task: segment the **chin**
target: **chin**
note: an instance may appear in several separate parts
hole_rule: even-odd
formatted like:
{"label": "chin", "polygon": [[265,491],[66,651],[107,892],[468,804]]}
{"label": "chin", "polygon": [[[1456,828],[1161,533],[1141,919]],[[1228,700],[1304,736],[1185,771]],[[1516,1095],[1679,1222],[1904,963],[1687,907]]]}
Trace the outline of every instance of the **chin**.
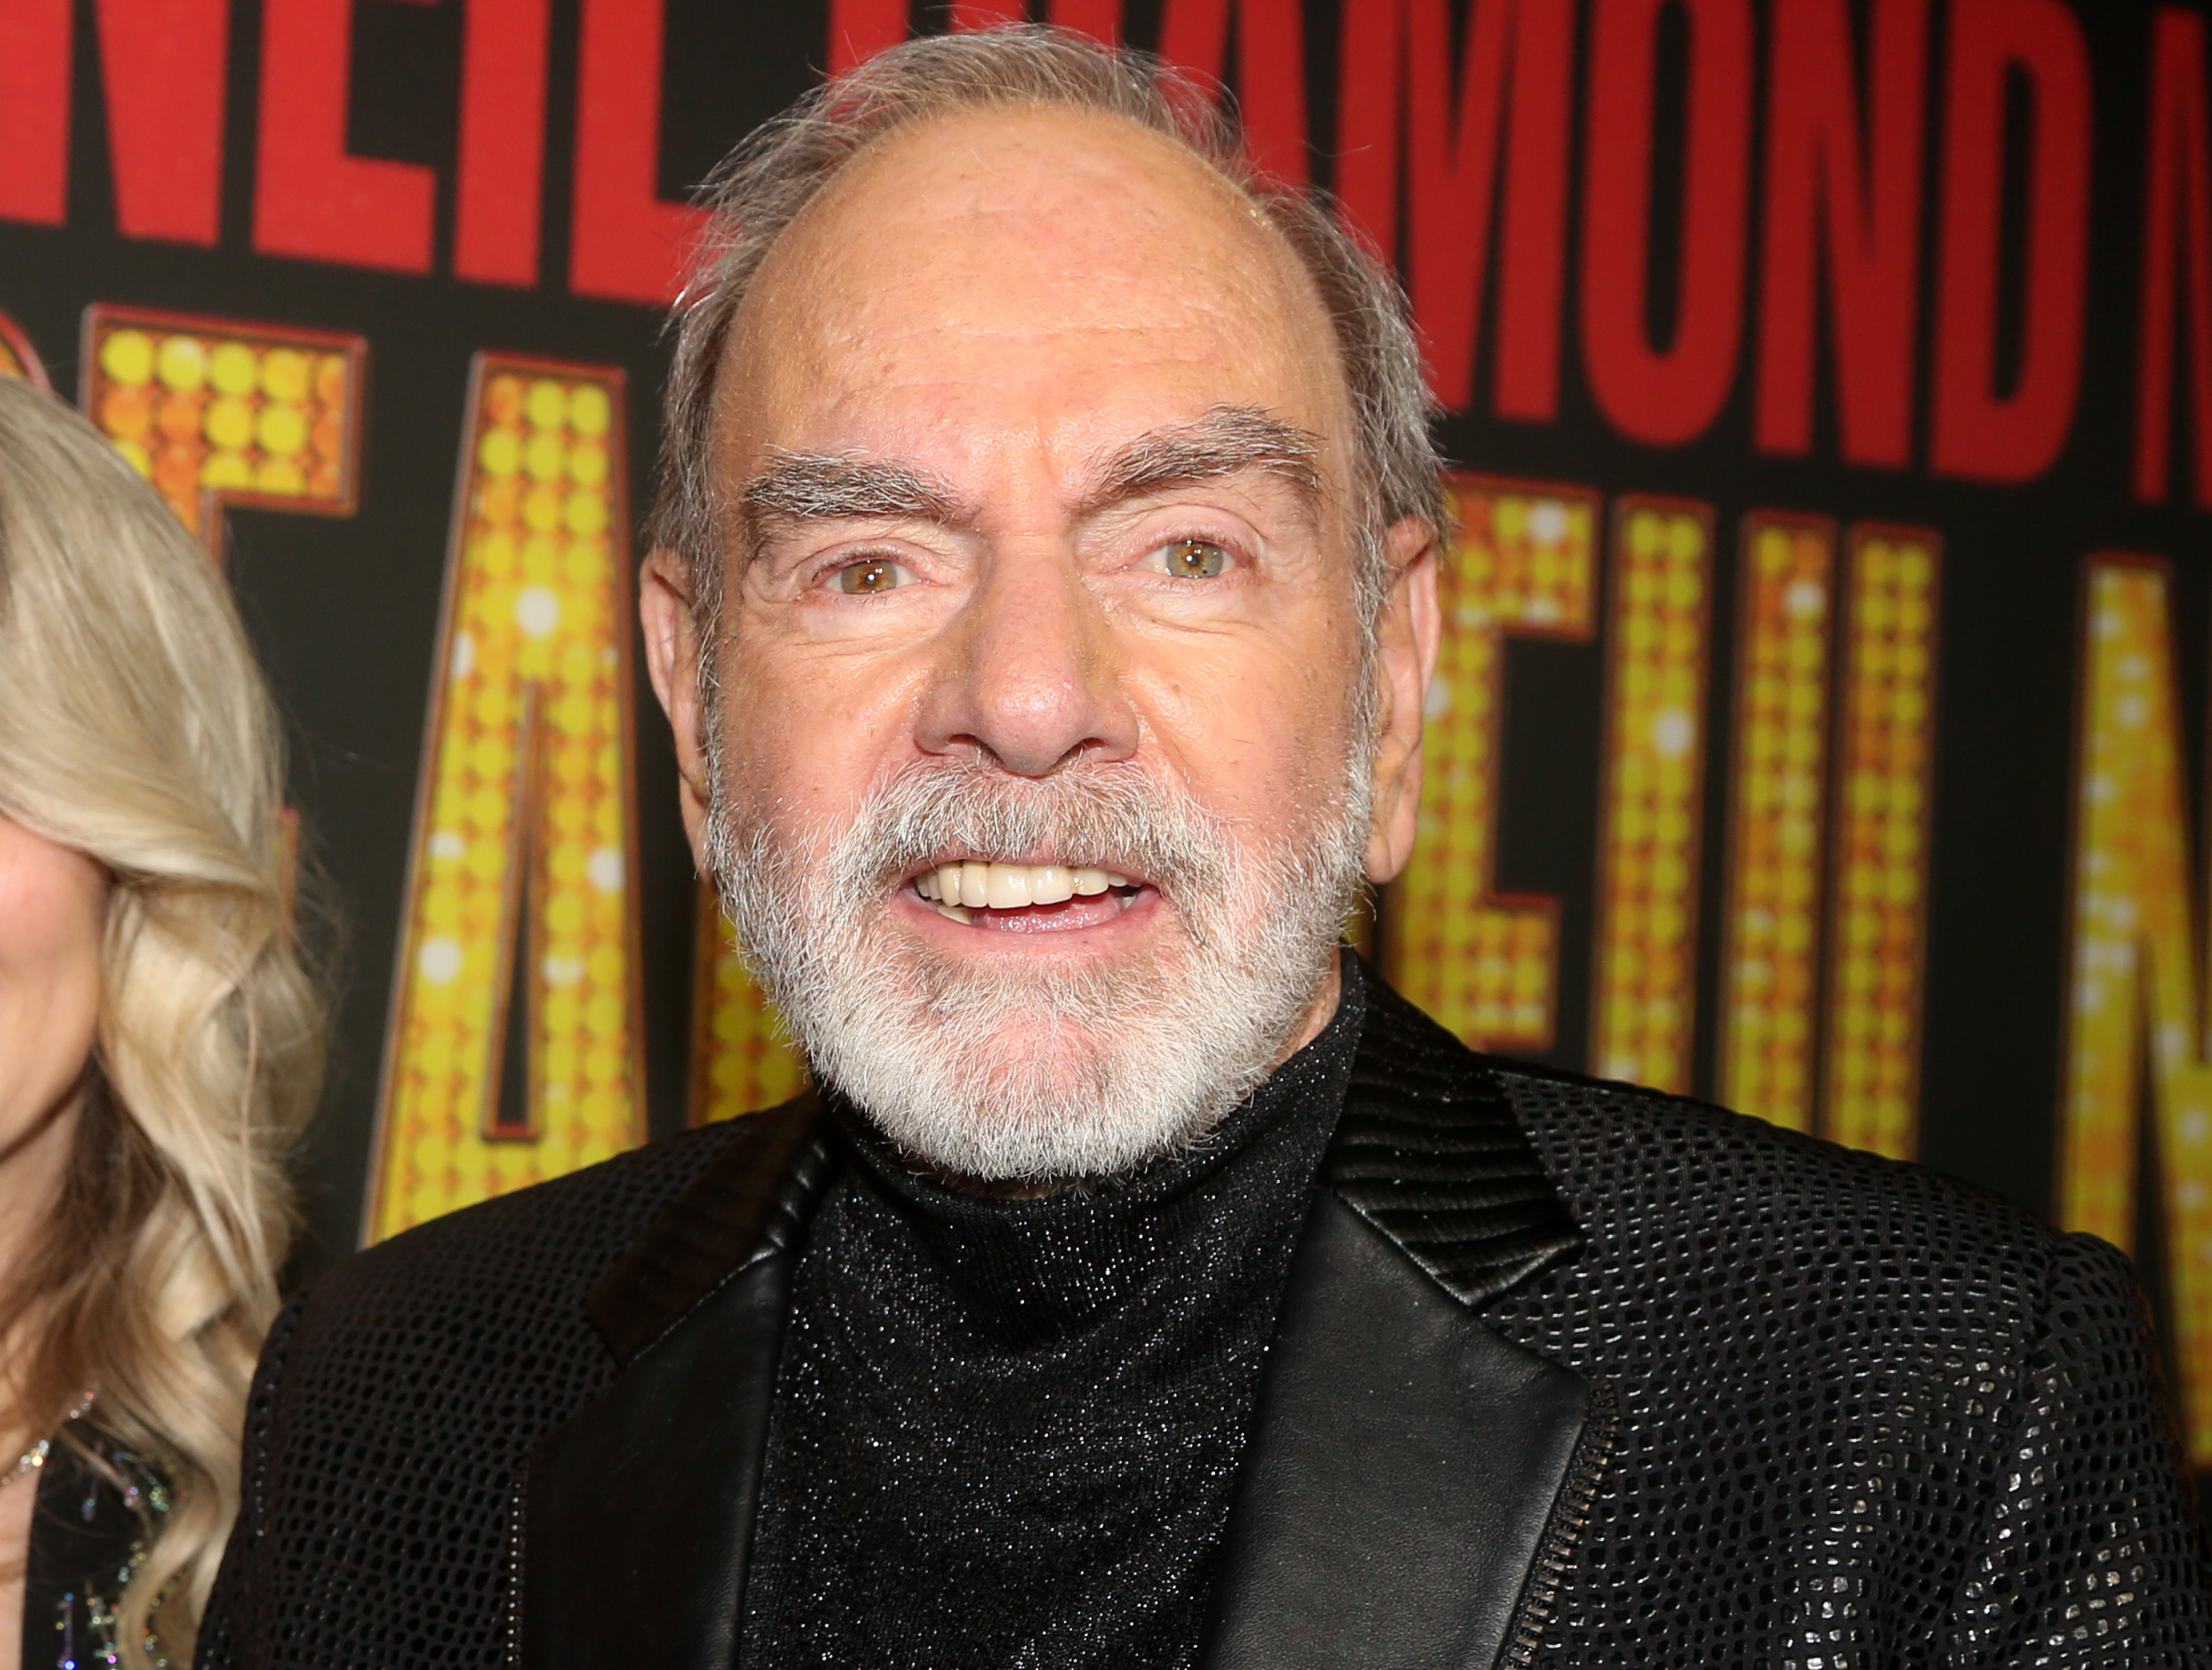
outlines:
{"label": "chin", "polygon": [[1247,1041],[1228,1039],[1162,999],[1164,992],[1186,987],[1179,960],[1147,958],[1137,968],[1098,967],[1042,977],[924,965],[902,977],[873,978],[837,1005],[856,1024],[803,1028],[817,1071],[911,1158],[950,1175],[987,1181],[1042,1182],[1102,1179],[1126,1173],[1201,1138],[1265,1076]]}

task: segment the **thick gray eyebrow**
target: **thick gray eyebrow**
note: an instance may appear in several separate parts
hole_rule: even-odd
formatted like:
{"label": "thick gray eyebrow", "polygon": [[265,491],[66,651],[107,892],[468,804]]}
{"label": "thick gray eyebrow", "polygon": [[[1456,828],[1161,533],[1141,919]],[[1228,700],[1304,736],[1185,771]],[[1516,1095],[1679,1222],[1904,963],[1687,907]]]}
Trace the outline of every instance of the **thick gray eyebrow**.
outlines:
{"label": "thick gray eyebrow", "polygon": [[1324,495],[1319,465],[1321,437],[1255,408],[1224,405],[1212,408],[1194,422],[1149,431],[1108,453],[1095,468],[1094,482],[1084,502],[1086,513],[1110,505],[1201,481],[1218,480],[1257,470],[1290,483],[1311,511],[1318,511]]}
{"label": "thick gray eyebrow", "polygon": [[[1260,471],[1288,481],[1313,511],[1322,499],[1319,437],[1255,407],[1214,407],[1193,422],[1151,430],[1109,452],[1095,465],[1079,512],[1086,517],[1109,506],[1191,483]],[[838,520],[920,521],[944,526],[970,525],[977,512],[943,480],[902,464],[858,456],[775,451],[742,489],[739,502],[750,544],[757,554],[766,530],[772,525]]]}
{"label": "thick gray eyebrow", "polygon": [[757,546],[762,529],[771,524],[848,520],[918,520],[953,526],[973,521],[974,513],[946,483],[908,466],[858,456],[777,452],[743,489],[740,501],[745,522]]}

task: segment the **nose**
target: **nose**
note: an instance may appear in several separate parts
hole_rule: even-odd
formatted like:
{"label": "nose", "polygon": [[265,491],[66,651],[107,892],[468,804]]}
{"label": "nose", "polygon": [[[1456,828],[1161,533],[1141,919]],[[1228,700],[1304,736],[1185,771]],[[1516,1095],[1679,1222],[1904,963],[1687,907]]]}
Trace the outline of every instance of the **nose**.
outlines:
{"label": "nose", "polygon": [[1127,758],[1137,744],[1136,717],[1115,677],[1109,628],[1071,559],[1054,550],[994,552],[949,641],[946,665],[923,706],[915,740],[927,753],[950,754],[971,746],[1014,775],[1041,778],[1081,757],[1108,761]]}

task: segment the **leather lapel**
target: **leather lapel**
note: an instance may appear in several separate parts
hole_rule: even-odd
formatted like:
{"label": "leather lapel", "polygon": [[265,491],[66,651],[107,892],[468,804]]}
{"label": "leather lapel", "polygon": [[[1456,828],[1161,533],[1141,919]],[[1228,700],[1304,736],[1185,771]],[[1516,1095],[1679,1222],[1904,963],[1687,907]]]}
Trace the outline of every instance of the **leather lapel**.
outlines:
{"label": "leather lapel", "polygon": [[605,1394],[538,1446],[520,1497],[516,1553],[520,1578],[514,1658],[531,1670],[605,1670],[617,1664],[724,1670],[735,1663],[744,1579],[798,1235],[832,1166],[812,1097],[743,1120],[727,1147],[672,1204],[591,1296],[586,1306],[623,1369]]}
{"label": "leather lapel", "polygon": [[1209,1670],[1486,1670],[1528,1649],[1613,1439],[1608,1392],[1488,1328],[1474,1309],[1577,1249],[1583,1236],[1546,1176],[1486,1064],[1370,977],[1368,1015],[1346,1111],[1294,1261],[1220,1558],[1201,1663]]}
{"label": "leather lapel", "polygon": [[626,1367],[741,1266],[761,1255],[790,1248],[819,1193],[830,1163],[818,1096],[811,1090],[787,1103],[742,1119],[726,1148],[650,1223],[642,1236],[586,1297],[586,1309],[620,1366]]}
{"label": "leather lapel", "polygon": [[1579,1250],[1585,1239],[1513,1114],[1492,1066],[1371,975],[1366,975],[1367,1015],[1352,1071],[1346,1104],[1324,1165],[1325,1178],[1340,1196],[1412,1260],[1466,1305],[1481,1305]]}

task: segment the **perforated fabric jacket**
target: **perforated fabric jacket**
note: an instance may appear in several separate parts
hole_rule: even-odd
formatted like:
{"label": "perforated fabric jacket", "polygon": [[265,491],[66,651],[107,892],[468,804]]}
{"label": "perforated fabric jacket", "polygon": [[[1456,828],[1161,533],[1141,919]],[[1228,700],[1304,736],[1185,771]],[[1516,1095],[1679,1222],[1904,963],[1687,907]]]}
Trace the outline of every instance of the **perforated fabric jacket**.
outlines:
{"label": "perforated fabric jacket", "polygon": [[[2149,1363],[2142,1303],[2121,1255],[1934,1174],[1812,1141],[1696,1102],[1474,1055],[1369,975],[1368,1012],[1346,1103],[1299,1241],[1215,1574],[1200,1661],[1212,1670],[1594,1666],[1646,1669],[2212,1666],[2205,1573]],[[807,1102],[690,1133],[420,1228],[329,1272],[286,1310],[270,1341],[251,1402],[242,1509],[202,1635],[200,1667],[730,1666],[789,1278],[811,1212],[840,1163],[817,1108]]]}

